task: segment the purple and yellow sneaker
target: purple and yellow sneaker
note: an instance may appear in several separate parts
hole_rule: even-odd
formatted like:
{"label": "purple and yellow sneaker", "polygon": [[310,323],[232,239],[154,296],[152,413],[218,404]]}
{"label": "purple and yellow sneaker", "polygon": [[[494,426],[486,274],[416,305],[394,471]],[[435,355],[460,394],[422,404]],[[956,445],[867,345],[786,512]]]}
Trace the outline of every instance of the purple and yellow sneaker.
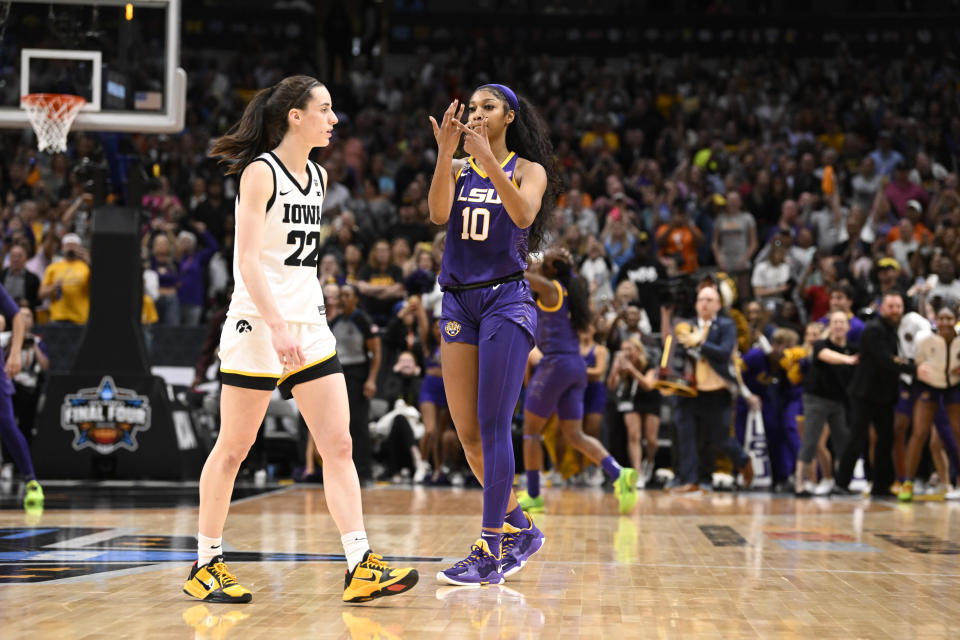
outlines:
{"label": "purple and yellow sneaker", "polygon": [[464,559],[454,564],[451,568],[438,572],[437,577],[439,581],[458,586],[480,586],[490,584],[502,584],[504,580],[501,564],[501,559],[492,554],[486,541],[481,538],[472,545],[470,554]]}
{"label": "purple and yellow sneaker", "polygon": [[503,559],[502,570],[505,578],[510,577],[520,571],[525,565],[531,556],[541,549],[545,541],[545,536],[535,525],[532,518],[528,513],[523,512],[528,522],[528,526],[522,530],[504,522],[504,532],[501,547],[501,552]]}

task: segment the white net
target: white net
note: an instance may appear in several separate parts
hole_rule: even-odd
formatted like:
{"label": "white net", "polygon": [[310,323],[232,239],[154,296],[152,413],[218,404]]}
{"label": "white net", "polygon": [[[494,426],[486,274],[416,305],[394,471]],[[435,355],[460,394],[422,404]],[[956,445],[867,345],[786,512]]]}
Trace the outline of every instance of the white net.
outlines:
{"label": "white net", "polygon": [[27,113],[38,139],[38,147],[40,151],[47,151],[51,153],[61,153],[66,151],[66,143],[69,130],[79,111],[87,101],[83,97],[67,94],[28,94],[21,97],[21,106]]}

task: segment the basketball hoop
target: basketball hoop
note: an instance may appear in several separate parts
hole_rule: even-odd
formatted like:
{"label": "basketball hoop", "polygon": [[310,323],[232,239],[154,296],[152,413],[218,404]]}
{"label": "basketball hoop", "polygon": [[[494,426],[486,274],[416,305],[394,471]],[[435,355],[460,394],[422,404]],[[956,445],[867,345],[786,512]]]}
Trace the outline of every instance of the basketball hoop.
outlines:
{"label": "basketball hoop", "polygon": [[38,147],[40,151],[48,150],[52,153],[61,153],[66,151],[66,143],[69,130],[79,111],[87,102],[82,96],[65,94],[35,93],[21,96],[21,107],[26,110],[30,121],[38,139]]}

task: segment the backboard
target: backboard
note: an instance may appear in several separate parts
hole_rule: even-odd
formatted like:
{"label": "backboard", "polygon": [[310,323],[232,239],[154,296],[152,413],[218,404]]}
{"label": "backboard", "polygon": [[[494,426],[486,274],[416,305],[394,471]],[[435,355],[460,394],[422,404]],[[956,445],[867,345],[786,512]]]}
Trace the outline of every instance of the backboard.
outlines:
{"label": "backboard", "polygon": [[21,96],[33,93],[66,93],[82,96],[87,102],[72,125],[72,130],[117,131],[168,133],[180,131],[184,126],[186,74],[179,66],[180,34],[180,0],[142,0],[131,2],[116,0],[18,0],[11,2],[0,1],[0,128],[30,127],[26,112],[20,106]]}

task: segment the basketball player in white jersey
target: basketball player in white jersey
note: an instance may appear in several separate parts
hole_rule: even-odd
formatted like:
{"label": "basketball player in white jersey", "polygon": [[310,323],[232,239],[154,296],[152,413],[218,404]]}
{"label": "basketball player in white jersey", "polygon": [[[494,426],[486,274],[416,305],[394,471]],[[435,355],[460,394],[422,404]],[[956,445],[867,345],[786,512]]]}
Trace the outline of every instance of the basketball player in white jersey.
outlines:
{"label": "basketball player in white jersey", "polygon": [[319,225],[327,173],[308,158],[313,147],[328,146],[336,120],[327,88],[312,77],[294,76],[258,93],[245,110],[241,120],[212,147],[211,154],[230,164],[228,172],[241,174],[236,206],[234,274],[236,285],[220,341],[222,390],[221,426],[217,441],[203,468],[200,483],[198,558],[183,589],[188,595],[209,602],[248,603],[253,596],[227,569],[222,552],[222,533],[237,472],[257,434],[274,388],[295,399],[322,457],[325,498],[341,535],[348,566],[343,601],[362,602],[407,591],[418,581],[416,570],[392,568],[369,549],[363,523],[360,486],[352,457],[347,392],[332,333],[326,323],[322,293],[317,274],[320,245]]}

